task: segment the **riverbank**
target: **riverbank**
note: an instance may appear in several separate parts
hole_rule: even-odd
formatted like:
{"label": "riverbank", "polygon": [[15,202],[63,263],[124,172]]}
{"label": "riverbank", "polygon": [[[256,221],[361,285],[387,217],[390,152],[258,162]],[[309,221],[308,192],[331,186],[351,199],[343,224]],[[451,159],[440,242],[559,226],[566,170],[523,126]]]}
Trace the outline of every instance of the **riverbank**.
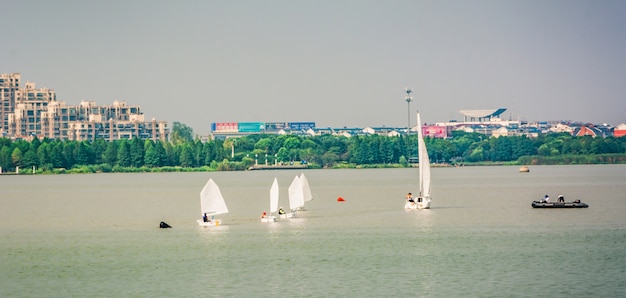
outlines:
{"label": "riverbank", "polygon": [[[71,169],[58,168],[48,169],[20,170],[19,173],[8,171],[1,172],[0,175],[23,175],[46,174],[77,174],[100,173],[148,173],[171,172],[205,172],[228,171],[265,170],[296,169],[296,170],[317,169],[360,169],[383,168],[400,168],[419,167],[419,164],[409,163],[366,164],[344,163],[338,163],[330,167],[322,167],[321,165],[313,163],[301,164],[299,163],[273,166],[269,165],[250,165],[240,162],[224,161],[211,166],[195,167],[182,167],[178,166],[158,167],[129,167],[111,166],[107,164],[95,165],[77,166]],[[554,156],[526,156],[520,157],[517,161],[503,162],[488,162],[486,161],[478,162],[436,163],[432,163],[431,167],[497,166],[519,166],[542,165],[571,165],[594,164],[626,164],[626,154],[602,154],[598,155],[576,155]]]}

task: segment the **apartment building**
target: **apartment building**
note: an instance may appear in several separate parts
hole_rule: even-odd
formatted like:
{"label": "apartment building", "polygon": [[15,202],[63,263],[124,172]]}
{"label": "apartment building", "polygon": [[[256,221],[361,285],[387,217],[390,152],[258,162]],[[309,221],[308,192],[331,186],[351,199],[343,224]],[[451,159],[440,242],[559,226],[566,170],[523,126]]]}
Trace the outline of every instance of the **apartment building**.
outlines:
{"label": "apartment building", "polygon": [[34,83],[30,82],[25,82],[25,88],[19,89],[15,92],[15,97],[13,113],[8,114],[8,134],[17,136],[30,135],[34,135],[38,136],[42,135],[41,118],[42,114],[47,110],[47,106],[52,102],[56,102],[56,95],[54,91],[47,88],[36,89]]}
{"label": "apartment building", "polygon": [[16,100],[19,96],[20,91],[20,87],[21,75],[17,73],[10,74],[0,74],[0,136],[4,136],[8,133],[9,117],[14,111],[16,107]]}
{"label": "apartment building", "polygon": [[122,139],[129,139],[136,137],[143,139],[162,140],[167,140],[169,133],[166,121],[145,121],[140,106],[129,106],[123,101],[114,101],[112,105],[100,106],[92,101],[83,101],[78,105],[67,105],[62,101],[57,101],[55,92],[47,88],[36,88],[34,83],[28,82],[20,89],[20,74],[0,74],[0,101],[2,108],[0,131],[2,137],[19,138],[30,138],[35,137],[68,140],[94,140],[98,138],[102,138],[108,141]]}
{"label": "apartment building", "polygon": [[129,106],[123,101],[114,101],[112,105],[104,106],[98,106],[94,101],[83,101],[77,106],[68,106],[63,102],[56,102],[49,105],[47,111],[42,114],[42,129],[45,137],[68,140],[94,140],[98,138],[102,138],[108,141],[137,137],[142,139],[167,140],[169,133],[167,122],[154,120],[145,121],[140,106]]}

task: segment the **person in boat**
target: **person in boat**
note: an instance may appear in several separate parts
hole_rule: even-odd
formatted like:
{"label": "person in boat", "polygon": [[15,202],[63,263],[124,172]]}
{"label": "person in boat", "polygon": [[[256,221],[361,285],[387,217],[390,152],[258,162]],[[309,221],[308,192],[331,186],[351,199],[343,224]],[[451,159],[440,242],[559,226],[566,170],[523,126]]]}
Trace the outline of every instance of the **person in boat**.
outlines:
{"label": "person in boat", "polygon": [[549,203],[549,195],[546,194],[543,199],[542,202],[543,203]]}
{"label": "person in boat", "polygon": [[558,198],[558,202],[560,203],[564,203],[565,201],[564,197],[563,195],[559,195]]}
{"label": "person in boat", "polygon": [[206,213],[204,213],[203,216],[203,222],[208,222],[209,220]]}
{"label": "person in boat", "polygon": [[261,216],[261,218],[266,218],[267,217],[267,213],[265,212],[263,212]]}
{"label": "person in boat", "polygon": [[413,197],[412,198],[412,193],[409,192],[407,195],[407,201],[411,203],[415,203],[415,201]]}
{"label": "person in boat", "polygon": [[281,215],[285,214],[285,212],[282,207],[280,207],[278,213]]}
{"label": "person in boat", "polygon": [[578,199],[576,200],[575,200],[572,202],[578,204],[582,202]]}

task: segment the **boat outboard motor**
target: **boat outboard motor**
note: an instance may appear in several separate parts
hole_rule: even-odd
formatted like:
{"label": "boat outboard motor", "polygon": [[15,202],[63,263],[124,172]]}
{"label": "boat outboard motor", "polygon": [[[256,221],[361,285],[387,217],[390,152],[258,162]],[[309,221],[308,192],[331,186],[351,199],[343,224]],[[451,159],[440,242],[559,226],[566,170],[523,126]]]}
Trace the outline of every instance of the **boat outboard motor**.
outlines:
{"label": "boat outboard motor", "polygon": [[162,221],[161,223],[160,221],[160,226],[158,226],[162,229],[167,228],[172,228],[170,225]]}

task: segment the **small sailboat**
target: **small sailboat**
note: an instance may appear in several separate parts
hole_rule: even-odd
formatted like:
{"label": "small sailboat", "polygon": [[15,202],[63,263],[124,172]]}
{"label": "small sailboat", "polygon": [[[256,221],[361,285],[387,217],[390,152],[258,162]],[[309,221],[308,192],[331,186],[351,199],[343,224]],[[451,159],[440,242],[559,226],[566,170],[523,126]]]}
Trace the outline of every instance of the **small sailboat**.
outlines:
{"label": "small sailboat", "polygon": [[[306,203],[312,200],[313,198],[312,193],[310,188],[309,183],[304,173],[301,173],[300,178],[302,186],[303,191],[304,203]],[[304,205],[300,208],[303,210],[304,210]]]}
{"label": "small sailboat", "polygon": [[296,211],[304,206],[304,190],[302,184],[302,178],[296,175],[292,181],[288,189],[289,197],[289,207],[291,212],[285,215],[285,217],[294,217]]}
{"label": "small sailboat", "polygon": [[214,179],[209,179],[203,188],[200,194],[200,203],[202,219],[198,220],[198,224],[201,226],[217,226],[221,225],[221,219],[215,219],[215,215],[225,214],[229,212],[224,200],[224,199],[218,186],[213,180]]}
{"label": "small sailboat", "polygon": [[270,207],[269,214],[264,214],[261,218],[261,222],[275,222],[276,220],[276,216],[272,214],[276,212],[277,212],[278,208],[279,192],[279,188],[277,180],[277,178],[275,178],[272,185],[270,189]]}
{"label": "small sailboat", "polygon": [[405,209],[429,209],[431,204],[430,181],[431,183],[430,164],[427,149],[423,137],[421,121],[419,111],[417,114],[418,146],[419,177],[419,193],[417,198],[413,199],[413,201],[407,199],[405,205]]}

